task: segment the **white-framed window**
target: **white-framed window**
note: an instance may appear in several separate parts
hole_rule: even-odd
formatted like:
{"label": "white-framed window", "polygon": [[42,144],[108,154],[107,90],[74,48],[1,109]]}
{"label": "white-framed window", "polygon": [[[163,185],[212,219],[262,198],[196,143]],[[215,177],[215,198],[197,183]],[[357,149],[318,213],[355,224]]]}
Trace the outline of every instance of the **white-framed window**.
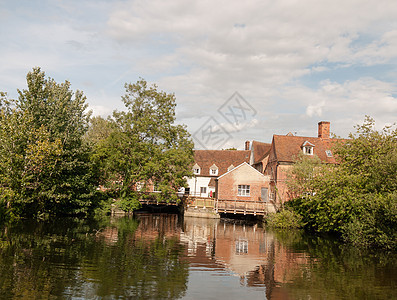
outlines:
{"label": "white-framed window", "polygon": [[305,146],[304,148],[303,146],[303,153],[307,155],[313,155],[313,147],[309,146]]}
{"label": "white-framed window", "polygon": [[196,175],[200,175],[201,169],[196,163],[193,167],[193,174]]}
{"label": "white-framed window", "polygon": [[202,194],[206,194],[207,192],[207,187],[200,187],[200,193]]}
{"label": "white-framed window", "polygon": [[313,155],[314,151],[314,145],[308,141],[305,141],[302,146],[302,150],[305,155]]}
{"label": "white-framed window", "polygon": [[238,185],[238,195],[241,196],[250,196],[250,185]]}
{"label": "white-framed window", "polygon": [[210,175],[218,175],[218,168],[214,163],[210,168]]}

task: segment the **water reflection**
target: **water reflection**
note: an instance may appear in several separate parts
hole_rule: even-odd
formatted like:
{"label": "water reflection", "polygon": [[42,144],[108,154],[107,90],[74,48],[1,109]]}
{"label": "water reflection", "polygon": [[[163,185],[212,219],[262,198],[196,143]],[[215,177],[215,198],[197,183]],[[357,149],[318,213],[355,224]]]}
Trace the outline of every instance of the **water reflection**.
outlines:
{"label": "water reflection", "polygon": [[141,214],[133,218],[109,218],[94,220],[62,219],[49,223],[26,222],[0,227],[0,299],[24,298],[29,299],[63,298],[82,299],[104,298],[111,299],[237,299],[245,297],[256,299],[396,299],[397,271],[396,255],[389,253],[364,253],[352,248],[343,247],[334,240],[305,235],[301,232],[285,231],[267,231],[257,225],[239,224],[227,221],[190,218],[182,219],[176,215],[161,214],[157,215]]}
{"label": "water reflection", "polygon": [[[366,252],[342,245],[334,239],[307,235],[300,231],[271,231],[260,228],[256,225],[250,226],[220,221],[212,221],[193,219],[185,219],[184,231],[181,235],[181,241],[187,243],[190,261],[193,267],[198,262],[209,261],[213,264],[205,263],[201,265],[207,268],[211,266],[231,271],[231,276],[239,277],[239,284],[253,295],[259,297],[258,289],[262,289],[268,299],[397,299],[397,258],[395,253]],[[225,292],[214,289],[212,292],[220,296]],[[231,293],[226,292],[227,298],[238,299]],[[232,290],[236,287],[228,287]]]}

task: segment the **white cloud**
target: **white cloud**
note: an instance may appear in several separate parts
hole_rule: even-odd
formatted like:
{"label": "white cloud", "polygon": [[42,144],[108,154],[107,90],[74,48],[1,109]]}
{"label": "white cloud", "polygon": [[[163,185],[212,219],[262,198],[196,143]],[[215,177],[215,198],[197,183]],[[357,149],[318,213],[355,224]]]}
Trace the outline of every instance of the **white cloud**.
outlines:
{"label": "white cloud", "polygon": [[[318,119],[329,119],[342,136],[355,124],[363,120],[364,114],[370,114],[380,123],[394,121],[396,113],[397,5],[391,0],[320,1],[316,0],[242,1],[128,0],[123,1],[48,1],[39,9],[28,2],[23,5],[14,3],[0,10],[0,37],[7,42],[0,47],[0,89],[6,90],[10,87],[20,88],[27,71],[37,65],[42,66],[49,76],[61,81],[67,79],[76,87],[84,91],[96,114],[105,114],[113,109],[122,107],[120,100],[123,82],[132,82],[140,76],[159,85],[160,89],[176,94],[178,105],[177,112],[178,120],[187,123],[193,133],[200,125],[199,118],[216,117],[218,108],[237,90],[257,111],[257,123],[233,133],[234,142],[238,144],[248,138],[269,141],[272,133],[295,132],[302,134],[315,134]],[[388,67],[386,72],[377,67],[384,65]]]}

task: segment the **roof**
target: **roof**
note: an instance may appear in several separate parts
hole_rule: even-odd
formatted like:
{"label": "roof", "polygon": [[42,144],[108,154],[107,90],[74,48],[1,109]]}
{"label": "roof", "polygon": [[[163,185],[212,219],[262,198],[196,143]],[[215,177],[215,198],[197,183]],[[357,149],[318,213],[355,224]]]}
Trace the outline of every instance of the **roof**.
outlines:
{"label": "roof", "polygon": [[243,166],[247,166],[254,172],[263,177],[267,177],[267,176],[257,170],[250,165],[246,162],[243,162],[243,163],[234,168],[227,172],[217,178],[218,180],[230,173],[238,171],[239,168]]}
{"label": "roof", "polygon": [[277,161],[282,162],[295,162],[298,157],[298,154],[302,151],[302,147],[305,143],[308,145],[313,144],[313,154],[319,157],[323,163],[337,163],[334,154],[330,157],[326,154],[326,150],[332,150],[332,147],[339,141],[344,141],[340,139],[333,139],[329,138],[327,139],[312,137],[291,136],[287,135],[273,135],[273,142],[275,154]]}
{"label": "roof", "polygon": [[210,176],[210,168],[214,163],[218,168],[218,174],[214,177],[217,177],[227,172],[230,165],[238,166],[244,162],[249,163],[250,155],[251,150],[194,150],[194,159],[196,164],[198,164],[201,169],[200,176]]}
{"label": "roof", "polygon": [[253,156],[254,160],[253,163],[255,164],[262,161],[264,157],[268,155],[270,151],[271,147],[271,145],[270,143],[266,143],[255,141],[253,141],[252,144],[251,149],[253,149]]}

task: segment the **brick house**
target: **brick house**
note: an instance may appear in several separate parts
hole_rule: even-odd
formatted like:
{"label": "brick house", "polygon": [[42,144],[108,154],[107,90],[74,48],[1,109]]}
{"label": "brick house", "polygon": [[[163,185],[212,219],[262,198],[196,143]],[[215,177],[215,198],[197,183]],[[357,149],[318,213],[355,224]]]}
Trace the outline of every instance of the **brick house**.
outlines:
{"label": "brick house", "polygon": [[260,203],[269,204],[269,208],[273,206],[269,199],[270,178],[271,177],[260,172],[251,166],[246,161],[235,168],[220,176],[216,180],[216,194],[217,202],[228,201],[232,200],[236,202],[241,206],[244,205],[249,209],[254,207],[258,202]]}
{"label": "brick house", "polygon": [[333,164],[337,163],[332,152],[333,145],[339,140],[330,138],[330,122],[323,121],[318,123],[318,137],[309,137],[295,136],[290,133],[286,135],[273,135],[271,147],[268,158],[268,161],[263,174],[270,176],[270,199],[272,200],[279,206],[286,201],[291,200],[291,196],[288,192],[287,183],[289,172],[298,157],[299,153],[312,156],[315,155],[319,157],[323,163]]}
{"label": "brick house", "polygon": [[215,179],[231,170],[244,162],[248,163],[250,159],[250,150],[195,150],[194,152],[193,177],[187,179],[188,186],[185,190],[185,194],[188,194],[192,196],[203,197],[215,197]]}

